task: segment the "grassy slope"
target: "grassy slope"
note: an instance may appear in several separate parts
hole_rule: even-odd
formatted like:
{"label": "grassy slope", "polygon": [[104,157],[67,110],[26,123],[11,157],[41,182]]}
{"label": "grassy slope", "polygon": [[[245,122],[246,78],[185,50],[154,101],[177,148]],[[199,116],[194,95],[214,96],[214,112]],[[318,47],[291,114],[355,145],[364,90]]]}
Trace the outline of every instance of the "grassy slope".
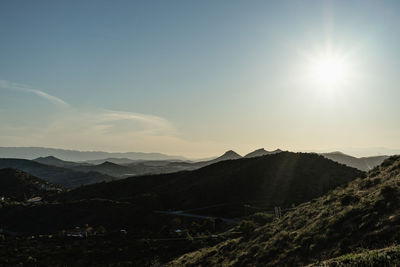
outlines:
{"label": "grassy slope", "polygon": [[399,258],[398,247],[389,248],[400,241],[400,157],[396,156],[386,160],[379,166],[369,172],[367,178],[355,180],[344,187],[340,187],[321,197],[301,205],[294,211],[287,213],[280,219],[250,231],[245,236],[221,243],[214,247],[209,247],[193,253],[184,255],[171,262],[171,266],[183,265],[210,266],[224,266],[228,265],[247,266],[296,266],[310,264],[320,265],[324,262],[329,265],[361,262],[371,264],[378,262],[390,263],[389,258],[384,259],[383,249],[387,249],[394,261]]}

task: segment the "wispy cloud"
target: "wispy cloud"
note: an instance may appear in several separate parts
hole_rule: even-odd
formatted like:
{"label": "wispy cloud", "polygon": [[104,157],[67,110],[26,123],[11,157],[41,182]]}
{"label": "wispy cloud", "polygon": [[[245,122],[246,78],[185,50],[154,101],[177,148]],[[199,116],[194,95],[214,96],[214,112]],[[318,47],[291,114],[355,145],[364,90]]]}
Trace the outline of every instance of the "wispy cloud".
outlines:
{"label": "wispy cloud", "polygon": [[39,127],[33,126],[10,125],[5,122],[0,124],[0,145],[7,146],[44,146],[94,150],[127,151],[153,151],[168,152],[172,153],[174,148],[186,146],[186,142],[179,137],[180,135],[171,122],[164,118],[154,115],[145,114],[123,111],[89,108],[76,108],[73,107],[60,110],[50,115],[51,117],[44,124]]}
{"label": "wispy cloud", "polygon": [[[76,107],[59,98],[27,85],[14,83],[4,80],[0,80],[0,89],[9,90],[14,90],[33,94],[52,102],[56,105],[68,108],[55,109],[51,112],[46,112],[40,119],[40,123],[24,123],[25,119],[32,121],[32,118],[19,117],[19,123],[15,123],[5,120],[13,112],[9,110],[0,110],[5,116],[0,116],[0,146],[38,146],[57,147],[86,150],[133,151],[161,152],[175,154],[185,154],[189,151],[195,151],[202,156],[208,156],[210,148],[223,150],[228,145],[201,140],[186,140],[172,122],[162,116],[126,111],[114,110],[92,107]],[[31,107],[27,107],[27,113]]]}
{"label": "wispy cloud", "polygon": [[31,87],[27,85],[12,82],[5,80],[0,80],[0,87],[1,89],[12,90],[20,91],[29,93],[34,94],[42,98],[46,99],[55,104],[60,106],[69,107],[70,105],[66,102],[60,98],[57,97],[49,94],[45,92]]}
{"label": "wispy cloud", "polygon": [[106,110],[103,114],[103,119],[107,121],[129,120],[136,121],[148,124],[162,128],[172,128],[172,126],[169,121],[161,117],[153,115],[130,112],[119,111],[111,110]]}

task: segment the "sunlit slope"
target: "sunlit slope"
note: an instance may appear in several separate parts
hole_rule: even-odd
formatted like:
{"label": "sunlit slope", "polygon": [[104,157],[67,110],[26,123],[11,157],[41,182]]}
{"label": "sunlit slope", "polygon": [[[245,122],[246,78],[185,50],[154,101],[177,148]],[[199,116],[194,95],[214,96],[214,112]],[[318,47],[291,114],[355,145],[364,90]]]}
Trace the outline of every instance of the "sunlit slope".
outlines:
{"label": "sunlit slope", "polygon": [[197,252],[185,255],[173,261],[170,265],[205,266],[302,266],[308,264],[328,266],[339,266],[353,264],[383,266],[392,266],[396,264],[400,264],[399,249],[396,245],[400,240],[400,156],[388,158],[378,167],[369,172],[366,178],[360,178],[343,187],[339,187],[323,196],[312,201],[301,205],[294,211],[287,213],[280,219],[249,231],[247,235],[240,238],[229,240],[214,247],[207,248]]}

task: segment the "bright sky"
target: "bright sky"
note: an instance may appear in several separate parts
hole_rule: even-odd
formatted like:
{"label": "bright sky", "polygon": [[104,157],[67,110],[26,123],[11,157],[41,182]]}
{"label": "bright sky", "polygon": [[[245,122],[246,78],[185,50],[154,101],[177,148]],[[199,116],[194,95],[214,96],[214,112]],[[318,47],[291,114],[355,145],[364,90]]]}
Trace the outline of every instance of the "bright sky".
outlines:
{"label": "bright sky", "polygon": [[229,148],[243,154],[261,147],[270,150],[278,148],[297,151],[319,151],[340,150],[360,155],[385,153],[383,148],[400,149],[400,30],[400,1],[232,1],[173,1],[81,1],[25,1],[3,0],[0,5],[0,146],[40,146],[89,150],[160,152],[195,157],[205,157],[220,154]]}

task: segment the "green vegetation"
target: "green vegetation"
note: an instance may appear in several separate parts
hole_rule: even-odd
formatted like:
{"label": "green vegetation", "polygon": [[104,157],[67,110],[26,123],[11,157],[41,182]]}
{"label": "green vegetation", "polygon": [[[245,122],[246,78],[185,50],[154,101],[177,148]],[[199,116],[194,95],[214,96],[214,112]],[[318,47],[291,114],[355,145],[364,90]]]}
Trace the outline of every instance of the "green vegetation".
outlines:
{"label": "green vegetation", "polygon": [[311,266],[338,267],[345,266],[380,266],[384,267],[395,266],[400,266],[400,247],[398,246],[388,247],[388,248],[373,250],[367,250],[357,253],[352,253],[341,256],[340,257],[317,263],[310,265]]}

